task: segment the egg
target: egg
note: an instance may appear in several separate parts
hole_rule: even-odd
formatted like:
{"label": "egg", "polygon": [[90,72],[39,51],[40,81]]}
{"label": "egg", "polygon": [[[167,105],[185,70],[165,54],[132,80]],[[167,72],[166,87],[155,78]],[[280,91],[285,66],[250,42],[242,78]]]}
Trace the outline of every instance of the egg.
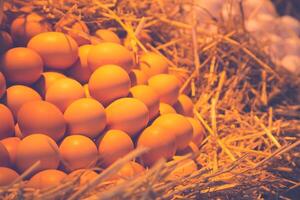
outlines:
{"label": "egg", "polygon": [[180,84],[176,76],[168,74],[161,74],[151,77],[148,81],[148,85],[154,89],[158,94],[161,102],[166,103],[172,105],[176,102],[179,95],[180,85]]}
{"label": "egg", "polygon": [[88,55],[88,64],[91,70],[94,71],[101,66],[110,64],[117,65],[123,68],[125,71],[130,72],[131,69],[133,64],[133,57],[130,51],[128,50],[123,46],[119,44],[108,42],[104,42],[99,44],[92,47]]}
{"label": "egg", "polygon": [[280,65],[290,72],[296,75],[299,75],[300,73],[300,67],[299,65],[300,61],[300,57],[298,56],[292,55],[288,55],[284,57],[283,58],[280,62]]}
{"label": "egg", "polygon": [[35,52],[35,51],[28,48],[21,47],[17,47],[9,50],[3,56],[1,69],[2,69],[5,76],[6,80],[14,84],[31,84],[37,81],[40,77],[43,71],[43,63],[42,59],[39,54]]}
{"label": "egg", "polygon": [[162,115],[172,113],[176,113],[176,111],[171,105],[164,103],[160,103],[159,107],[159,111],[160,115]]}
{"label": "egg", "polygon": [[22,15],[18,17],[12,22],[11,27],[11,34],[15,43],[18,45],[25,46],[31,38],[43,32],[51,31],[51,27],[49,23],[42,17],[36,13],[32,13],[27,15]]}
{"label": "egg", "polygon": [[72,135],[64,138],[62,142],[59,147],[59,150],[64,167],[69,171],[73,171],[79,169],[90,168],[94,167],[97,161],[98,157],[98,153],[97,148],[94,142],[89,138],[85,136],[81,135]]}
{"label": "egg", "polygon": [[9,49],[13,47],[13,42],[11,37],[10,34],[4,31],[0,31],[0,45],[1,43],[0,50],[0,55],[7,51]]}
{"label": "egg", "polygon": [[95,36],[100,39],[100,41],[104,42],[108,42],[120,44],[121,43],[120,39],[117,34],[116,35],[113,31],[106,29],[99,29],[95,32]]}
{"label": "egg", "polygon": [[117,160],[123,157],[134,149],[134,145],[132,140],[128,134],[123,131],[119,130],[108,130],[101,139],[99,145],[98,149],[100,158],[100,163],[103,167],[107,167]]}
{"label": "egg", "polygon": [[46,66],[51,69],[66,69],[70,67],[75,63],[78,58],[78,46],[75,40],[71,37],[63,33],[57,32],[44,32],[46,33],[41,33],[33,37],[28,43],[27,47],[34,50],[39,53],[43,60]]}
{"label": "egg", "polygon": [[189,142],[192,140],[193,136],[193,128],[191,124],[186,117],[183,116],[179,114],[175,114],[171,113],[172,114],[166,114],[161,116],[156,119],[153,123],[154,126],[160,126],[164,128],[174,135],[176,137],[176,141],[177,149],[179,150],[183,149],[188,146]]}
{"label": "egg", "polygon": [[188,119],[193,128],[193,135],[192,142],[195,144],[199,147],[202,143],[204,139],[205,135],[205,130],[201,123],[197,119],[189,117],[186,119]]}
{"label": "egg", "polygon": [[19,178],[19,174],[15,171],[12,169],[5,167],[0,167],[0,187],[7,186],[11,184],[17,179]]}
{"label": "egg", "polygon": [[276,29],[276,33],[280,35],[280,36],[284,38],[295,37],[300,36],[300,23],[297,19],[287,15],[286,16],[278,17],[276,20],[276,25],[277,23]]}
{"label": "egg", "polygon": [[18,170],[22,173],[33,165],[38,161],[40,161],[40,165],[32,172],[40,171],[48,169],[55,169],[58,167],[60,159],[58,147],[54,140],[48,136],[43,134],[32,134],[22,139],[19,143],[17,148],[16,159],[16,165]]}
{"label": "egg", "polygon": [[51,188],[56,187],[63,183],[63,182],[67,176],[67,174],[62,171],[54,169],[47,169],[49,170],[44,170],[36,174],[30,179],[26,185],[27,187],[37,189],[47,189]]}
{"label": "egg", "polygon": [[134,136],[145,127],[147,126],[149,119],[149,111],[146,105],[141,101],[135,98],[120,98],[112,103],[106,108],[107,124],[107,128],[110,129],[116,129],[121,130],[127,133],[131,136]]}
{"label": "egg", "polygon": [[192,101],[187,95],[182,94],[180,95],[179,96],[177,102],[173,105],[175,109],[178,114],[181,114],[185,116],[193,117],[194,115],[193,113],[194,105]]}
{"label": "egg", "polygon": [[12,112],[15,119],[17,118],[17,115],[18,111],[22,105],[26,103],[31,101],[35,101],[42,100],[41,96],[34,90],[32,88],[22,85],[13,85],[7,89],[6,100],[6,104],[10,109]]}
{"label": "egg", "polygon": [[0,100],[2,98],[6,91],[6,80],[2,72],[0,72]]}
{"label": "egg", "polygon": [[56,72],[44,72],[41,77],[35,85],[36,89],[42,96],[43,97],[45,97],[46,92],[49,88],[55,81],[60,79],[62,78],[66,78],[66,76],[60,73]]}
{"label": "egg", "polygon": [[154,125],[147,127],[141,134],[138,139],[137,144],[138,147],[144,147],[149,148],[149,151],[141,155],[141,160],[143,165],[150,166],[154,164],[154,163],[163,158],[168,160],[172,158],[175,154],[176,148],[176,140],[175,135],[169,132],[169,130],[159,126],[152,126]]}
{"label": "egg", "polygon": [[131,161],[127,163],[117,172],[116,177],[116,178],[127,179],[134,177],[135,177],[144,173],[145,172],[145,168],[137,162]]}
{"label": "egg", "polygon": [[270,15],[274,17],[277,16],[276,8],[270,0],[244,0],[243,3],[243,8],[244,14],[246,18],[255,17],[260,14],[266,14]]}
{"label": "egg", "polygon": [[116,65],[105,65],[101,67],[94,71],[90,78],[88,83],[90,95],[94,98],[100,102],[105,106],[112,102],[113,101],[122,97],[126,97],[128,95],[130,87],[130,79],[128,75],[125,70],[120,67]]}
{"label": "egg", "polygon": [[106,116],[104,107],[99,102],[94,99],[90,98],[83,98],[75,101],[71,104],[68,107],[64,113],[64,117],[67,123],[68,130],[68,134],[72,135],[81,134],[91,138],[94,138],[98,136],[104,129],[106,125]]}
{"label": "egg", "polygon": [[[190,175],[198,170],[197,168],[197,164],[191,159],[185,159],[183,163],[183,161],[178,163],[175,168],[175,169],[171,171],[171,172],[167,177],[166,179],[169,180],[174,180],[189,176]],[[170,164],[173,162],[175,161],[171,161]]]}
{"label": "egg", "polygon": [[87,58],[89,52],[92,46],[93,45],[84,45],[79,47],[79,58],[72,66],[67,72],[67,75],[72,78],[78,81],[83,84],[88,82],[89,79],[92,73],[91,69],[88,67]]}
{"label": "egg", "polygon": [[82,186],[87,184],[97,177],[98,175],[95,171],[88,169],[81,169],[73,171],[69,174],[68,175],[68,179],[73,180],[74,180],[75,177],[77,179],[79,176],[79,185]]}
{"label": "egg", "polygon": [[129,75],[131,83],[132,86],[141,85],[146,85],[147,83],[147,79],[148,81],[146,74],[140,70],[136,69],[134,69],[130,71]]}
{"label": "egg", "polygon": [[5,138],[14,136],[14,122],[13,115],[9,108],[2,104],[0,104],[0,139],[4,139]]}
{"label": "egg", "polygon": [[17,137],[21,139],[24,137],[20,130],[18,123],[16,123],[15,126],[15,137]]}
{"label": "egg", "polygon": [[8,152],[11,164],[14,165],[16,164],[16,158],[17,148],[21,140],[19,139],[21,138],[15,137],[7,137],[9,138],[2,139],[0,142],[1,143],[2,143]]}
{"label": "egg", "polygon": [[7,167],[11,165],[10,156],[9,158],[9,153],[5,146],[0,142],[0,167]]}
{"label": "egg", "polygon": [[159,101],[159,97],[157,93],[150,87],[146,85],[137,85],[139,86],[135,86],[130,89],[130,96],[134,97],[134,98],[138,99],[144,103],[147,107],[149,111],[149,119],[152,119],[158,115],[159,111],[159,106],[160,102]]}
{"label": "egg", "polygon": [[139,59],[140,67],[141,71],[145,73],[148,78],[149,78],[155,75],[162,74],[167,74],[169,65],[165,58],[162,56],[158,54],[151,52],[147,52],[149,53],[145,53],[140,56],[140,61]]}
{"label": "egg", "polygon": [[26,103],[20,108],[18,113],[17,120],[19,127],[23,136],[26,136],[35,133],[41,133],[47,135],[56,141],[59,141],[64,135],[66,128],[66,123],[62,112],[54,105],[48,102],[44,101],[31,101]]}
{"label": "egg", "polygon": [[85,94],[83,86],[80,83],[73,79],[67,78],[61,78],[54,82],[49,88],[46,92],[45,100],[52,103],[58,107],[63,113],[69,105],[76,100],[80,99],[85,97]]}
{"label": "egg", "polygon": [[285,50],[286,55],[292,55],[300,57],[300,38],[296,37],[294,38],[289,38],[285,40],[284,41],[284,52]]}

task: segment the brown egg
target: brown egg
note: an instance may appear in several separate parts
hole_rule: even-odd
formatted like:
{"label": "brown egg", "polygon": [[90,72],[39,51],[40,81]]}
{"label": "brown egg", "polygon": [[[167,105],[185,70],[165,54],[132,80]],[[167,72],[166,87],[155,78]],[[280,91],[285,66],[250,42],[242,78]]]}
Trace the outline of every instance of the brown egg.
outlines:
{"label": "brown egg", "polygon": [[149,112],[147,106],[141,101],[135,98],[122,98],[117,100],[112,103],[106,108],[107,124],[107,128],[112,129],[116,129],[121,130],[127,133],[131,136],[135,136],[140,131],[148,124],[149,118]]}
{"label": "brown egg", "polygon": [[118,178],[127,179],[128,179],[135,176],[141,175],[145,170],[145,168],[141,165],[136,162],[132,161],[131,161],[127,163],[117,172],[117,174]]}
{"label": "brown egg", "polygon": [[144,103],[147,107],[149,111],[149,118],[150,120],[157,116],[159,113],[159,107],[160,101],[159,103],[159,98],[158,94],[154,91],[154,89],[146,85],[137,85],[139,86],[135,86],[130,89],[130,96],[134,97],[134,98],[138,99]]}
{"label": "brown egg", "polygon": [[67,176],[67,174],[62,171],[53,169],[49,169],[47,170],[46,170],[39,172],[32,177],[28,182],[26,186],[31,188],[38,189],[45,189],[54,187],[58,186],[63,183],[63,182]]}
{"label": "brown egg", "polygon": [[78,58],[78,46],[75,40],[71,37],[65,34],[58,32],[44,32],[46,33],[41,33],[32,38],[28,43],[27,47],[34,50],[40,54],[43,60],[45,65],[49,68],[54,69],[66,69],[70,67],[75,63]]}
{"label": "brown egg", "polygon": [[0,142],[0,167],[7,167],[11,165],[9,154],[9,153],[5,146]]}
{"label": "brown egg", "polygon": [[58,107],[63,113],[69,105],[76,100],[80,99],[85,97],[85,94],[83,86],[80,83],[73,79],[67,78],[61,78],[54,82],[49,88],[46,92],[46,95],[45,100],[52,103]]}
{"label": "brown egg", "polygon": [[9,107],[13,114],[15,119],[17,119],[17,115],[18,111],[22,105],[28,102],[33,101],[42,100],[41,96],[34,90],[32,88],[22,85],[13,85],[7,89],[6,102],[7,106]]}
{"label": "brown egg", "polygon": [[6,91],[6,80],[2,72],[0,72],[0,100],[2,98]]}
{"label": "brown egg", "polygon": [[35,86],[37,90],[42,96],[43,97],[45,97],[46,92],[51,85],[57,80],[61,79],[62,78],[66,78],[66,76],[60,73],[56,72],[44,72],[41,77],[35,85]]}
{"label": "brown egg", "polygon": [[89,87],[88,84],[84,84],[86,85],[83,85],[86,98],[92,98],[89,91]]}
{"label": "brown egg", "polygon": [[130,51],[128,50],[123,46],[119,44],[109,42],[105,42],[99,44],[92,47],[88,55],[88,64],[91,70],[94,71],[98,68],[104,65],[111,65],[111,64],[120,66],[121,67],[129,73],[131,69],[133,64],[133,57]]}
{"label": "brown egg", "polygon": [[161,103],[162,102],[165,103],[172,105],[176,102],[179,95],[180,86],[179,83],[178,79],[173,75],[167,74],[158,74],[160,75],[156,75],[150,78],[148,81],[149,86],[151,87],[159,94]]}
{"label": "brown egg", "polygon": [[141,85],[146,85],[147,83],[147,76],[142,71],[137,69],[133,69],[129,74],[130,80],[131,80],[131,84],[132,86]]}
{"label": "brown egg", "polygon": [[193,137],[192,142],[198,146],[200,146],[203,141],[203,140],[205,136],[205,130],[201,123],[197,119],[189,117],[187,118],[191,124],[193,128]]}
{"label": "brown egg", "polygon": [[101,40],[99,41],[106,42],[110,42],[119,44],[121,43],[120,39],[113,31],[106,29],[99,29],[95,32],[95,36]]}
{"label": "brown egg", "polygon": [[171,105],[164,103],[160,103],[159,107],[159,111],[160,115],[162,115],[172,113],[176,113],[176,111]]}
{"label": "brown egg", "polygon": [[38,55],[35,51],[28,48],[21,47],[17,47],[9,50],[4,54],[2,61],[2,65],[1,67],[5,76],[6,80],[14,84],[31,84],[37,81],[40,77],[43,71],[43,63],[42,59],[39,54]]}
{"label": "brown egg", "polygon": [[81,169],[73,171],[69,174],[68,175],[68,179],[72,180],[76,178],[80,177],[79,180],[79,185],[82,186],[87,184],[97,177],[98,175],[95,171],[88,169]]}
{"label": "brown egg", "polygon": [[89,168],[94,167],[97,161],[98,157],[98,153],[97,148],[94,142],[89,138],[85,136],[81,135],[70,135],[72,136],[67,136],[62,142],[60,145],[59,150],[63,163],[65,167],[68,171],[73,171],[79,169]]}
{"label": "brown egg", "polygon": [[88,83],[89,87],[89,91],[91,96],[100,102],[105,106],[117,99],[122,97],[126,97],[128,95],[130,87],[130,79],[128,75],[125,70],[124,70],[120,67],[116,65],[104,65],[96,70],[91,76]]}
{"label": "brown egg", "polygon": [[188,146],[189,142],[192,140],[193,136],[193,128],[191,124],[187,118],[179,114],[175,114],[171,113],[173,114],[166,114],[161,116],[156,119],[153,123],[154,126],[160,126],[164,128],[174,135],[176,138],[176,145],[177,149],[181,150]]}
{"label": "brown egg", "polygon": [[[197,169],[197,164],[191,159],[184,159],[184,161],[178,163],[173,171],[168,175],[167,180],[174,180],[182,178],[190,175],[199,169]],[[175,160],[181,159],[183,158],[178,158]],[[175,161],[171,161],[170,164]]]}
{"label": "brown egg", "polygon": [[12,22],[11,27],[11,34],[15,43],[18,45],[25,46],[31,38],[43,32],[51,31],[51,27],[49,23],[44,18],[39,15],[35,13],[32,13],[28,15],[22,15],[17,18]]}
{"label": "brown egg", "polygon": [[24,138],[24,137],[20,130],[18,123],[16,123],[15,126],[15,137],[18,137],[20,139]]}
{"label": "brown egg", "polygon": [[58,167],[60,158],[57,143],[56,145],[55,141],[46,135],[42,134],[31,134],[23,139],[19,144],[17,149],[16,158],[16,164],[19,171],[19,172],[23,172],[27,169],[33,165],[38,161],[40,161],[40,165],[34,170],[34,172],[41,171],[47,169],[55,169]]}
{"label": "brown egg", "polygon": [[101,163],[102,166],[107,167],[117,160],[123,157],[134,149],[134,145],[132,140],[128,134],[120,130],[110,130],[105,133],[100,142],[99,145],[98,149]]}
{"label": "brown egg", "polygon": [[145,129],[142,133],[138,139],[137,144],[138,147],[144,147],[149,148],[149,151],[142,155],[141,158],[143,164],[147,166],[150,166],[154,164],[158,160],[163,158],[168,160],[172,158],[175,154],[176,148],[176,140],[175,135],[171,133],[165,128],[163,128],[159,126],[154,126],[152,125]]}
{"label": "brown egg", "polygon": [[14,121],[12,112],[6,106],[2,104],[0,104],[0,139],[4,139],[5,138],[14,136]]}
{"label": "brown egg", "polygon": [[165,58],[162,56],[158,54],[152,52],[148,52],[141,55],[140,60],[140,68],[146,75],[149,78],[155,75],[162,74],[167,74],[169,65]]}
{"label": "brown egg", "polygon": [[182,94],[178,96],[178,101],[173,105],[177,113],[180,114],[185,115],[183,116],[193,117],[194,115],[193,113],[194,105],[192,101],[187,95]]}
{"label": "brown egg", "polygon": [[1,43],[0,50],[0,55],[4,53],[9,49],[13,47],[13,42],[11,37],[10,34],[4,31],[0,31],[0,45]]}
{"label": "brown egg", "polygon": [[17,172],[12,169],[4,167],[0,167],[0,187],[7,186],[11,184],[18,178],[19,178],[19,174]]}
{"label": "brown egg", "polygon": [[68,130],[68,134],[73,135],[79,134],[80,135],[84,135],[88,137],[93,138],[97,137],[104,129],[106,125],[106,116],[104,108],[99,102],[94,99],[90,98],[83,98],[75,101],[71,104],[69,105],[64,114],[64,117],[67,123]]}
{"label": "brown egg", "polygon": [[24,104],[19,110],[17,118],[18,124],[23,136],[26,136],[35,133],[42,133],[47,135],[56,141],[59,141],[64,135],[66,128],[66,123],[62,113],[56,106],[48,102],[44,101],[32,101]]}
{"label": "brown egg", "polygon": [[8,152],[10,160],[12,165],[15,165],[16,163],[16,158],[17,148],[21,140],[19,139],[21,138],[15,137],[7,137],[9,138],[2,139],[0,142],[4,145]]}
{"label": "brown egg", "polygon": [[79,47],[79,58],[71,68],[67,71],[67,75],[72,78],[78,81],[83,84],[88,82],[89,79],[92,73],[91,69],[88,67],[87,58],[89,52],[92,46],[93,45],[84,45]]}

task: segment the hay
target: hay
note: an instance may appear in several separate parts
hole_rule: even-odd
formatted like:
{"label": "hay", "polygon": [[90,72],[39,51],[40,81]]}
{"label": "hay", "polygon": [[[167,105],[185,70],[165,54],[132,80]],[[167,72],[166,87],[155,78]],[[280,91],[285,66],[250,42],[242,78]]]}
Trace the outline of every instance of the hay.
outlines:
{"label": "hay", "polygon": [[[241,8],[241,17],[225,21],[212,18],[211,23],[216,29],[215,34],[209,34],[200,26],[201,18],[198,14],[200,9],[193,0],[151,0],[132,1],[128,0],[106,1],[69,1],[45,0],[27,1],[15,0],[12,8],[6,5],[4,9],[7,15],[13,15],[20,12],[20,6],[28,6],[33,10],[40,13],[54,24],[66,15],[76,20],[80,19],[86,22],[92,31],[100,27],[113,29],[120,34],[127,32],[128,46],[137,56],[142,51],[154,51],[164,56],[171,65],[171,72],[175,74],[184,82],[180,92],[189,94],[193,98],[195,105],[194,113],[206,129],[207,135],[199,151],[186,155],[185,159],[168,164],[164,161],[159,162],[144,174],[120,183],[105,180],[110,173],[118,170],[123,163],[142,153],[139,149],[103,171],[91,184],[80,187],[78,177],[59,186],[45,191],[35,191],[24,188],[24,182],[18,182],[12,186],[0,189],[0,199],[76,199],[80,198],[85,199],[206,199],[254,199],[275,198],[290,199],[286,195],[288,190],[292,190],[300,186],[296,167],[299,160],[299,133],[300,128],[297,98],[293,94],[297,91],[298,77],[273,64],[263,50],[262,44],[251,37],[245,30],[243,24],[243,14]],[[169,180],[168,176],[176,166],[181,165],[189,158],[197,161],[199,170],[185,177]],[[81,33],[87,40],[90,36]]]}

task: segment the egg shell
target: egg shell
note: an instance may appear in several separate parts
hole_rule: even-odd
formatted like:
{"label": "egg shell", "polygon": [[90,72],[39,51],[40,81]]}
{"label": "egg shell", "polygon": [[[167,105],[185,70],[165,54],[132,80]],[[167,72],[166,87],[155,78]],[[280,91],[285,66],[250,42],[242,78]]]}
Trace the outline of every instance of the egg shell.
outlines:
{"label": "egg shell", "polygon": [[162,115],[172,113],[176,113],[176,111],[171,105],[164,103],[160,103],[159,107],[159,111],[160,115]]}
{"label": "egg shell", "polygon": [[[179,162],[176,166],[174,170],[170,173],[166,179],[169,180],[174,180],[189,176],[190,175],[198,170],[197,168],[197,164],[191,159],[185,159],[184,162]],[[171,161],[170,163],[174,162],[175,161]]]}
{"label": "egg shell", "polygon": [[63,182],[67,176],[67,174],[62,171],[53,169],[50,169],[46,170],[39,172],[32,177],[25,186],[36,189],[47,189],[58,186],[63,183]]}
{"label": "egg shell", "polygon": [[160,74],[152,77],[148,80],[148,85],[154,89],[158,94],[160,98],[160,102],[166,103],[172,105],[176,102],[179,95],[180,85],[180,84],[176,76],[168,74]]}
{"label": "egg shell", "polygon": [[279,35],[284,38],[295,37],[300,36],[300,23],[297,19],[287,15],[286,16],[278,17],[276,20],[276,25],[277,23],[276,29],[276,33]]}
{"label": "egg shell", "polygon": [[99,44],[92,47],[88,55],[88,64],[91,70],[94,71],[101,66],[110,64],[117,65],[123,68],[125,71],[130,72],[131,69],[133,64],[133,57],[130,51],[128,50],[123,46],[119,44],[108,42],[104,42]]}
{"label": "egg shell", "polygon": [[24,104],[31,101],[35,101],[42,100],[41,96],[34,90],[32,88],[22,85],[13,85],[7,89],[6,98],[6,104],[10,109],[12,112],[15,119],[17,119],[17,115],[18,111],[21,107]]}
{"label": "egg shell", "polygon": [[6,80],[2,72],[0,72],[0,100],[2,98],[6,91]]}
{"label": "egg shell", "polygon": [[72,179],[80,177],[79,180],[79,185],[82,186],[87,184],[97,177],[98,175],[95,171],[88,169],[80,169],[78,170],[72,171],[68,176],[67,178],[71,180],[74,180]]}
{"label": "egg shell", "polygon": [[106,116],[104,107],[97,101],[91,98],[83,98],[77,100],[70,104],[64,113],[64,117],[66,121],[67,125],[68,134],[73,135],[79,134],[84,135],[91,138],[94,138],[100,134],[104,129],[106,125]]}
{"label": "egg shell", "polygon": [[149,111],[149,118],[150,120],[157,116],[159,112],[159,107],[160,101],[159,103],[159,98],[158,94],[154,91],[154,89],[146,85],[137,85],[139,86],[135,86],[130,89],[130,96],[140,100],[141,101],[146,105]]}
{"label": "egg shell", "polygon": [[130,79],[131,83],[132,86],[141,85],[146,85],[147,83],[148,78],[147,77],[145,73],[140,70],[136,69],[133,69],[129,74]]}
{"label": "egg shell", "polygon": [[151,52],[147,52],[140,56],[140,60],[139,62],[141,71],[145,73],[148,78],[158,74],[167,74],[169,65],[165,58],[162,56],[158,54]]}
{"label": "egg shell", "polygon": [[13,42],[11,37],[10,34],[4,31],[0,31],[0,45],[1,43],[0,50],[0,55],[7,51],[9,49],[13,47]]}
{"label": "egg shell", "polygon": [[10,137],[3,139],[0,141],[5,147],[8,152],[11,163],[14,166],[16,163],[16,158],[17,148],[21,140],[19,139],[21,138],[15,137]]}
{"label": "egg shell", "polygon": [[286,54],[286,56],[288,55],[292,55],[300,57],[300,38],[296,37],[294,38],[289,38],[285,40],[284,41],[284,50]]}
{"label": "egg shell", "polygon": [[73,79],[67,78],[61,78],[54,82],[49,88],[46,93],[46,95],[45,100],[52,103],[58,107],[63,113],[69,105],[73,102],[81,98],[84,98],[85,96],[84,88],[83,87],[80,83]]}
{"label": "egg shell", "polygon": [[97,148],[94,142],[89,138],[85,136],[81,135],[72,135],[64,138],[64,139],[60,145],[59,150],[61,157],[62,158],[64,167],[69,171],[73,171],[79,169],[89,168],[94,167],[97,161],[98,157],[98,153]]}
{"label": "egg shell", "polygon": [[58,32],[44,32],[46,33],[41,33],[33,37],[28,43],[27,47],[34,50],[39,53],[43,60],[46,66],[51,69],[66,69],[70,67],[75,63],[78,58],[78,46],[76,42],[73,38],[68,35]]}
{"label": "egg shell", "polygon": [[5,167],[0,167],[0,187],[5,186],[7,186],[11,184],[18,178],[19,178],[19,174],[17,172],[12,169]]}
{"label": "egg shell", "polygon": [[130,79],[128,75],[125,70],[120,67],[116,65],[105,65],[101,67],[94,71],[90,78],[88,83],[90,95],[94,98],[100,102],[105,106],[106,106],[115,100],[128,95],[130,87]]}
{"label": "egg shell", "polygon": [[32,172],[36,172],[48,169],[55,169],[58,167],[60,158],[57,145],[53,139],[46,135],[42,134],[32,134],[22,139],[17,148],[16,159],[16,163],[18,171],[22,173],[23,172],[33,165],[38,161],[40,161],[40,165],[35,168],[36,169]]}
{"label": "egg shell", "polygon": [[141,101],[135,98],[120,98],[112,103],[106,108],[107,124],[107,128],[110,129],[116,129],[121,130],[127,133],[131,136],[134,136],[145,127],[147,126],[149,119],[149,112],[147,106]]}
{"label": "egg shell", "polygon": [[117,34],[116,35],[113,31],[106,29],[99,29],[95,32],[95,36],[101,40],[99,41],[106,42],[110,42],[114,43],[121,44],[120,38],[119,38]]}
{"label": "egg shell", "polygon": [[299,75],[300,73],[300,65],[299,67],[300,60],[300,56],[290,55],[286,55],[288,56],[284,56],[280,62],[280,65],[290,72],[294,74]]}
{"label": "egg shell", "polygon": [[87,58],[89,52],[92,46],[93,45],[84,45],[79,47],[79,58],[72,66],[67,72],[67,75],[72,78],[78,81],[83,84],[88,82],[89,79],[92,73],[91,69],[88,67]]}
{"label": "egg shell", "polygon": [[43,32],[51,31],[51,27],[49,23],[42,17],[36,13],[32,13],[27,15],[22,15],[17,18],[12,22],[11,27],[11,34],[15,43],[18,45],[25,46],[31,38]]}
{"label": "egg shell", "polygon": [[0,139],[4,139],[5,138],[14,136],[14,122],[13,115],[9,108],[2,104],[0,104]]}
{"label": "egg shell", "polygon": [[20,47],[16,47],[18,48],[13,48],[7,51],[4,55],[2,59],[2,63],[1,68],[5,76],[6,80],[14,84],[31,84],[37,81],[40,77],[43,71],[43,61],[39,54],[33,50],[28,48]]}
{"label": "egg shell", "polygon": [[194,105],[192,101],[187,95],[183,94],[179,95],[177,102],[173,105],[173,106],[178,114],[181,114],[185,116],[192,117],[195,115],[193,113]]}
{"label": "egg shell", "polygon": [[141,165],[139,163],[132,161],[130,161],[124,165],[118,172],[111,177],[109,178],[112,180],[122,180],[124,181],[134,177],[136,177],[143,174],[145,172],[145,168]]}
{"label": "egg shell", "polygon": [[5,146],[0,142],[0,167],[7,167],[11,165],[9,154],[9,153]]}
{"label": "egg shell", "polygon": [[66,123],[62,112],[54,105],[48,102],[44,101],[31,101],[24,104],[19,110],[17,118],[18,124],[20,129],[23,136],[26,136],[35,133],[41,133],[47,135],[56,141],[58,141],[64,136],[66,128]]}
{"label": "egg shell", "polygon": [[156,119],[153,123],[154,126],[160,126],[164,128],[174,135],[176,137],[176,141],[177,149],[179,150],[183,149],[188,146],[189,142],[192,140],[193,136],[193,128],[191,124],[188,120],[187,118],[182,115],[178,114],[172,114],[174,113],[170,114],[166,114],[161,116]]}
{"label": "egg shell", "polygon": [[192,142],[198,146],[199,147],[202,143],[204,139],[206,132],[205,134],[205,130],[204,128],[200,122],[200,121],[194,118],[189,117],[187,118],[191,124],[193,128],[193,135]]}
{"label": "egg shell", "polygon": [[144,147],[149,148],[149,151],[141,155],[141,160],[143,165],[147,166],[151,166],[152,165],[159,160],[163,158],[168,160],[172,158],[175,154],[176,148],[176,140],[175,135],[171,133],[166,129],[162,127],[158,126],[153,126],[153,125],[146,128],[139,137],[137,142],[137,146],[140,147]]}
{"label": "egg shell", "polygon": [[117,160],[123,157],[134,149],[134,145],[132,140],[128,134],[123,131],[119,130],[108,130],[100,140],[98,149],[100,158],[101,158],[101,164],[103,167],[107,167]]}
{"label": "egg shell", "polygon": [[40,93],[42,97],[45,97],[46,92],[53,83],[58,80],[62,78],[66,78],[67,77],[63,74],[62,73],[49,71],[50,72],[44,72],[41,77],[37,82],[35,85],[36,90]]}

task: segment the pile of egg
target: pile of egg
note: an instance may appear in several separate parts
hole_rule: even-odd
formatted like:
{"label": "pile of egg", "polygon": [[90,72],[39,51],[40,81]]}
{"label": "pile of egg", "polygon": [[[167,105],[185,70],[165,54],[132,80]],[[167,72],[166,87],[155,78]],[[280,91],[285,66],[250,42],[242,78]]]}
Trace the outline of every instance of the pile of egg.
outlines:
{"label": "pile of egg", "polygon": [[[128,162],[112,179],[126,179],[139,174],[159,160],[163,158],[170,162],[177,156],[191,151],[192,147],[200,147],[205,135],[204,130],[200,122],[194,117],[192,100],[188,96],[179,93],[182,83],[175,75],[169,74],[169,62],[162,56],[152,52],[140,53],[139,60],[135,65],[132,52],[122,45],[123,41],[113,31],[101,29],[90,35],[89,30],[84,22],[79,21],[72,25],[67,33],[55,30],[43,17],[33,14],[19,16],[12,20],[10,30],[1,31],[0,97],[0,182],[0,186],[10,185],[23,173],[39,161],[37,165],[26,179],[26,186],[38,189],[42,189],[57,185],[71,176],[82,174],[79,184],[84,184],[96,177],[98,172],[91,170],[95,167],[107,168],[113,163],[138,147],[146,147],[150,150],[134,161]],[[188,171],[193,171],[198,168],[192,160],[187,166]],[[182,167],[173,173],[177,176],[187,173]],[[82,36],[77,32],[85,32],[91,39]]]}
{"label": "pile of egg", "polygon": [[[242,3],[245,20],[245,28],[259,41],[264,45],[265,51],[271,58],[273,62],[285,68],[292,73],[299,75],[300,73],[300,29],[300,24],[299,20],[290,16],[278,16],[278,15],[274,6],[270,0],[243,0]],[[240,16],[241,11],[239,2],[241,2],[240,0],[231,0],[227,1],[221,0],[212,0],[208,1],[204,0],[198,0],[198,16],[205,30],[216,31],[216,28],[212,28],[211,17],[212,16],[216,19],[225,20],[231,17],[235,18]]]}

